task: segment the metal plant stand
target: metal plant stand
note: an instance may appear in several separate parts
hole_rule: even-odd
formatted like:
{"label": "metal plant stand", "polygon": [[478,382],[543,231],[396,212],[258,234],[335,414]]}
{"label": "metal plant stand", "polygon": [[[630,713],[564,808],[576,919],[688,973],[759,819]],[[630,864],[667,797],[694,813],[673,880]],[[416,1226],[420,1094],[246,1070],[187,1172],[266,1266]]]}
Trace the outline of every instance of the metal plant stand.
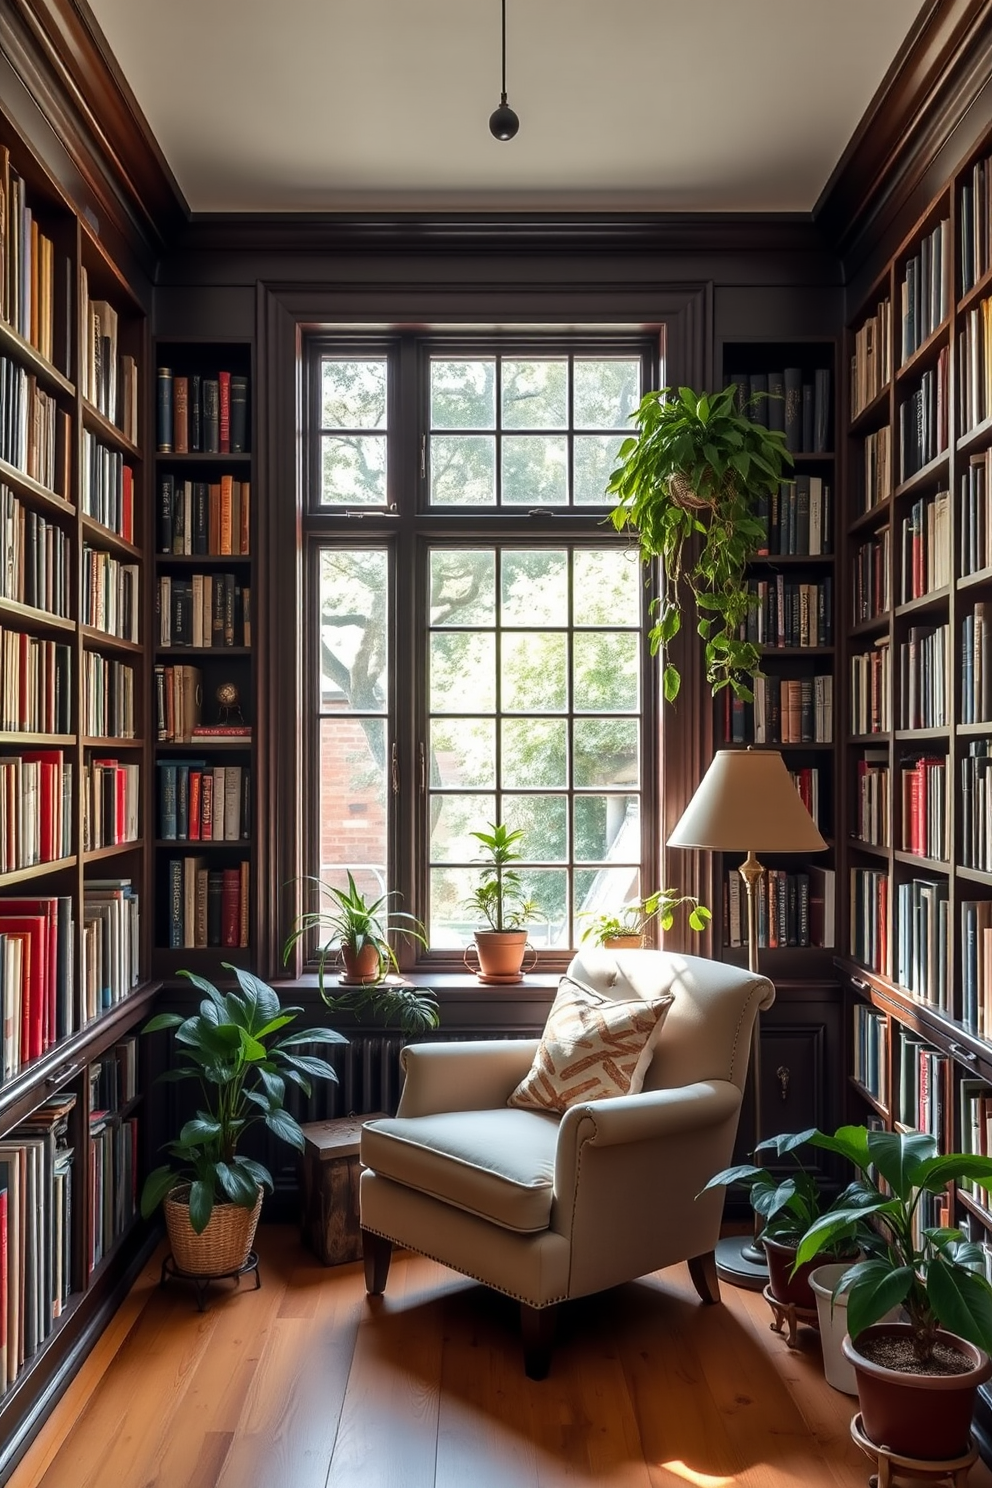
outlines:
{"label": "metal plant stand", "polygon": [[792,1302],[783,1302],[773,1295],[770,1284],[763,1288],[763,1296],[772,1310],[774,1321],[769,1325],[771,1330],[781,1334],[786,1324],[788,1328],[786,1339],[787,1346],[792,1350],[798,1347],[797,1337],[799,1323],[805,1324],[814,1328],[818,1328],[818,1315],[816,1310],[802,1307]]}
{"label": "metal plant stand", "polygon": [[943,1461],[924,1460],[901,1455],[871,1441],[864,1432],[861,1414],[857,1413],[851,1421],[851,1434],[854,1441],[869,1457],[876,1460],[877,1471],[869,1476],[869,1488],[895,1488],[897,1477],[934,1483],[943,1480],[951,1484],[953,1488],[966,1488],[969,1470],[979,1456],[973,1437],[966,1453],[956,1458]]}
{"label": "metal plant stand", "polygon": [[241,1277],[248,1274],[253,1274],[255,1279],[254,1291],[260,1289],[261,1281],[257,1252],[251,1251],[243,1265],[238,1268],[221,1273],[207,1274],[198,1274],[186,1272],[177,1266],[170,1251],[163,1260],[160,1277],[160,1286],[164,1286],[167,1279],[172,1278],[192,1282],[195,1286],[198,1310],[203,1313],[208,1286],[211,1282],[226,1279],[233,1279],[239,1287]]}

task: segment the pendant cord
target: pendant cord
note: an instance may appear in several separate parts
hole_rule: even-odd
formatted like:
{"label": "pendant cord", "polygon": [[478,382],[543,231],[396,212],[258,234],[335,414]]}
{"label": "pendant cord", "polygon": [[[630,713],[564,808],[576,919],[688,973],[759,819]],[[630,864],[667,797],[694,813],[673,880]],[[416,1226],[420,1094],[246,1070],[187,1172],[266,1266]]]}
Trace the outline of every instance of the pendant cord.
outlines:
{"label": "pendant cord", "polygon": [[506,91],[506,0],[501,0],[501,36],[502,40],[501,49],[502,70],[501,79],[501,103],[505,105],[507,100]]}

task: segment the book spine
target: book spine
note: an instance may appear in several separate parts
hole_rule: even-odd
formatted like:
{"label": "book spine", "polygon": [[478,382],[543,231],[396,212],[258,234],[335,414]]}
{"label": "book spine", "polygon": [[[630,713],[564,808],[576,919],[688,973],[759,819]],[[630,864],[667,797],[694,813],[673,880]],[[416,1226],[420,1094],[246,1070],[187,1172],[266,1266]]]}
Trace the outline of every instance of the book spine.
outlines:
{"label": "book spine", "polygon": [[243,453],[247,451],[248,406],[248,379],[245,375],[233,374],[230,381],[230,453]]}
{"label": "book spine", "polygon": [[159,453],[174,453],[173,406],[173,373],[171,368],[159,367],[157,373],[157,448]]}
{"label": "book spine", "polygon": [[231,374],[227,371],[221,371],[218,375],[218,445],[220,453],[230,453],[231,447]]}

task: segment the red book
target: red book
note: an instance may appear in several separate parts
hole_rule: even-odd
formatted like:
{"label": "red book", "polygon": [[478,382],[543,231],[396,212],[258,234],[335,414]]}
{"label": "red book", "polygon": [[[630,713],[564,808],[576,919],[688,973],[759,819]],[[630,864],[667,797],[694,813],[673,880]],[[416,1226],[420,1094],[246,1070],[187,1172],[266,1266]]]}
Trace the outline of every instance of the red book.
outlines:
{"label": "red book", "polygon": [[239,905],[239,946],[247,947],[249,943],[249,876],[250,866],[248,860],[243,859],[240,866]]}
{"label": "red book", "polygon": [[219,453],[230,453],[231,391],[231,373],[221,370],[218,374],[219,394]]}
{"label": "red book", "polygon": [[238,947],[240,940],[240,873],[238,867],[222,870],[221,927],[221,942],[224,947]]}
{"label": "red book", "polygon": [[40,861],[53,861],[61,855],[62,839],[62,785],[63,753],[60,749],[24,751],[22,761],[40,764],[39,795],[40,830],[39,835]]}
{"label": "red book", "polygon": [[192,841],[201,839],[201,787],[203,778],[202,770],[190,770],[188,792],[188,839]]}
{"label": "red book", "polygon": [[203,773],[201,782],[200,829],[201,840],[208,841],[213,840],[213,774],[211,769]]}
{"label": "red book", "polygon": [[21,1052],[23,1061],[39,1057],[46,1048],[46,1031],[50,1017],[48,1010],[48,963],[47,918],[39,914],[21,916],[0,912],[0,931],[25,934],[23,974],[23,994],[21,1014]]}
{"label": "red book", "polygon": [[8,1190],[4,1187],[0,1192],[0,1388],[5,1388],[8,1376],[7,1318],[8,1314]]}
{"label": "red book", "polygon": [[[44,1046],[48,1048],[55,1039],[57,1026],[56,1015],[58,969],[58,899],[53,897],[3,899],[0,903],[0,915],[43,916],[46,927],[46,961],[45,965],[47,996],[43,1014]],[[0,930],[7,931],[13,927],[0,923]],[[28,1057],[22,1044],[22,1058]]]}
{"label": "red book", "polygon": [[133,542],[133,513],[134,499],[133,468],[124,465],[122,475],[122,509],[121,534],[126,541]]}
{"label": "red book", "polygon": [[173,452],[177,454],[188,454],[188,429],[189,425],[188,414],[189,384],[187,376],[174,376],[173,383]]}

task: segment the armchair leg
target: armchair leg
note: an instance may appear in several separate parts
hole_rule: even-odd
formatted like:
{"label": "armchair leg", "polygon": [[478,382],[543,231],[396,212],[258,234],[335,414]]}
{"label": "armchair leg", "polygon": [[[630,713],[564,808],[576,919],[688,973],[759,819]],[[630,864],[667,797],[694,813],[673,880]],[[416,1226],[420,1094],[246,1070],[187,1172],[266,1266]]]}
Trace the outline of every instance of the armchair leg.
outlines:
{"label": "armchair leg", "polygon": [[520,1307],[521,1327],[524,1351],[525,1371],[528,1378],[536,1381],[545,1379],[549,1371],[557,1320],[558,1306],[554,1305],[540,1309],[521,1303]]}
{"label": "armchair leg", "polygon": [[366,1290],[369,1295],[381,1295],[385,1289],[390,1266],[392,1247],[392,1241],[363,1228],[361,1234]]}
{"label": "armchair leg", "polygon": [[688,1264],[691,1279],[700,1298],[704,1303],[711,1304],[719,1303],[721,1299],[720,1288],[714,1252],[712,1251],[689,1259]]}

